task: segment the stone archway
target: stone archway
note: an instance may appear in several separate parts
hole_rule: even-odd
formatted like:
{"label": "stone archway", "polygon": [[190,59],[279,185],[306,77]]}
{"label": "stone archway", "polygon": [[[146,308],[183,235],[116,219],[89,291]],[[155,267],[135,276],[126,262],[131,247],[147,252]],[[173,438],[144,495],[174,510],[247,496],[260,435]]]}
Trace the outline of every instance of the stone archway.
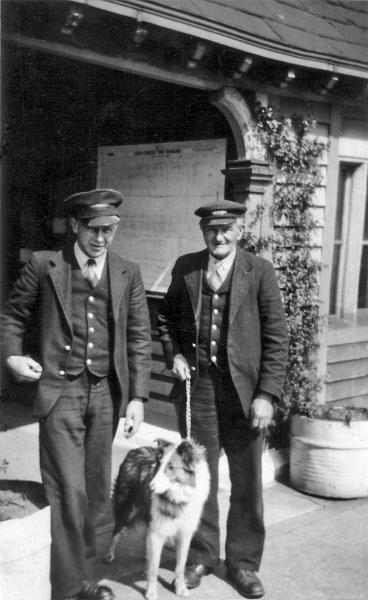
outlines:
{"label": "stone archway", "polygon": [[[266,159],[266,152],[258,138],[254,134],[252,113],[247,103],[239,91],[234,88],[224,88],[211,94],[210,101],[226,118],[231,128],[235,141],[237,153],[237,159],[228,162],[223,172],[231,190],[232,199],[245,204],[249,215],[260,207],[264,209],[270,204],[272,190],[270,185],[275,171]],[[269,219],[264,211],[264,216],[259,219],[258,226],[258,235],[266,235],[270,228]]]}
{"label": "stone archway", "polygon": [[237,89],[228,87],[212,93],[210,96],[210,101],[226,118],[231,128],[235,141],[237,152],[237,160],[242,160],[265,161],[266,155],[265,149],[254,134],[253,127],[253,117],[250,109],[245,99]]}
{"label": "stone archway", "polygon": [[238,160],[245,159],[247,154],[247,135],[252,124],[252,117],[251,112],[245,100],[238,90],[234,88],[223,88],[210,94],[210,101],[217,109],[223,113],[231,128],[234,138],[236,146]]}

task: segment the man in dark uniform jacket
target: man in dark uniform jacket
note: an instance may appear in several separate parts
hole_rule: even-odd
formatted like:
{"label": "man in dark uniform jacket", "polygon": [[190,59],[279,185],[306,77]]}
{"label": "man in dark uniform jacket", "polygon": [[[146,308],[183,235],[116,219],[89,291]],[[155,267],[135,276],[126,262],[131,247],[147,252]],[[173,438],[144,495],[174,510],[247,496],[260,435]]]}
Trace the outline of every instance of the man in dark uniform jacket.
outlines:
{"label": "man in dark uniform jacket", "polygon": [[[143,420],[143,403],[148,397],[151,348],[150,320],[141,275],[137,265],[122,258],[109,250],[119,223],[119,206],[123,199],[119,191],[100,189],[73,195],[63,203],[76,241],[60,252],[41,251],[34,254],[22,271],[6,304],[2,318],[2,344],[7,366],[18,382],[38,382],[33,411],[40,420],[40,462],[42,477],[52,517],[51,583],[54,600],[69,599],[109,600],[115,597],[109,587],[98,585],[93,579],[93,564],[96,548],[96,527],[107,506],[111,485],[111,462],[112,442],[120,417],[125,416],[126,436],[134,435]],[[24,356],[23,344],[27,323],[34,318],[39,319],[40,357]]]}
{"label": "man in dark uniform jacket", "polygon": [[177,401],[181,434],[185,436],[185,380],[191,378],[191,433],[193,438],[206,447],[211,475],[211,492],[204,509],[200,526],[192,541],[186,569],[186,585],[192,589],[200,584],[202,576],[208,574],[219,562],[219,520],[217,499],[219,455],[222,447],[228,457],[231,486],[230,507],[227,520],[226,555],[227,574],[234,586],[245,598],[260,598],[264,593],[263,586],[256,573],[259,569],[263,550],[265,533],[263,515],[261,460],[265,428],[271,423],[274,404],[280,396],[284,378],[288,344],[288,335],[283,307],[273,267],[269,262],[240,249],[237,244],[241,237],[245,206],[227,200],[199,207],[195,214],[201,218],[200,224],[207,250],[179,257],[173,269],[172,281],[159,312],[158,323],[165,356],[178,380],[171,394]]}

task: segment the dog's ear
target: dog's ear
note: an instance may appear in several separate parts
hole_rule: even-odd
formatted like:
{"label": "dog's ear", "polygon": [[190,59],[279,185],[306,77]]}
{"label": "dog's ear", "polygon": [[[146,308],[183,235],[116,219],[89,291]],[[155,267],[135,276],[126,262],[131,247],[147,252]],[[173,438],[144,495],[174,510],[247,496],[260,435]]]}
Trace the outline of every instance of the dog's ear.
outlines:
{"label": "dog's ear", "polygon": [[161,448],[164,449],[168,446],[172,445],[172,443],[164,439],[160,438],[156,438],[154,441],[154,445],[155,443],[157,447],[161,449]]}
{"label": "dog's ear", "polygon": [[206,448],[198,444],[195,444],[193,449],[193,453],[195,462],[198,462],[203,459],[207,459],[207,453]]}
{"label": "dog's ear", "polygon": [[206,451],[204,447],[196,443],[191,440],[183,440],[180,444],[177,449],[179,454],[182,458],[184,462],[188,467],[190,464],[197,463],[201,460],[206,457]]}
{"label": "dog's ear", "polygon": [[172,443],[168,441],[161,438],[158,438],[154,440],[154,444],[155,444],[157,448],[159,453],[159,457],[162,458],[163,455],[168,447],[172,446]]}

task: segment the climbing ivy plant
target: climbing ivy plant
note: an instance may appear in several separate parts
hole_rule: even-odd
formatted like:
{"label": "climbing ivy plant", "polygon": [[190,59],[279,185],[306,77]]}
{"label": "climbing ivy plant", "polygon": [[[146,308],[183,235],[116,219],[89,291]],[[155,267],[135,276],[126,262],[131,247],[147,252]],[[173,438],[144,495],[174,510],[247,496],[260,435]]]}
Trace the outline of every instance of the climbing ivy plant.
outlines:
{"label": "climbing ivy plant", "polygon": [[[287,371],[281,408],[284,415],[296,412],[312,416],[318,407],[317,394],[319,387],[316,364],[317,337],[319,326],[319,303],[318,296],[320,263],[314,256],[314,242],[313,237],[316,226],[312,208],[315,191],[321,183],[320,158],[325,146],[312,133],[316,123],[313,119],[295,115],[290,119],[277,115],[271,107],[260,106],[256,107],[254,133],[266,150],[268,159],[276,166],[273,184],[273,198],[268,215],[263,214],[263,209],[258,206],[252,213],[250,230],[244,233],[242,243],[249,250],[258,253],[266,249],[271,253],[273,263],[277,271],[280,288],[282,292],[290,337],[290,345],[287,363]],[[258,238],[253,230],[259,218],[271,218],[273,234],[265,238]]]}

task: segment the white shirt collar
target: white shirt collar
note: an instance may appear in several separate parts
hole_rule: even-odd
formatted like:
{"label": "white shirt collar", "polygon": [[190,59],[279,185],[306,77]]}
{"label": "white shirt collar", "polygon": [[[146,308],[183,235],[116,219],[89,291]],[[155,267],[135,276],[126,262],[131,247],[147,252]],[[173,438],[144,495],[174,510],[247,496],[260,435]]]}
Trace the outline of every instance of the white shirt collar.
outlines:
{"label": "white shirt collar", "polygon": [[220,273],[223,279],[229,272],[234,262],[236,254],[236,247],[226,258],[221,260],[217,260],[216,258],[209,254],[208,272],[213,272],[216,268]]}
{"label": "white shirt collar", "polygon": [[[74,247],[74,251],[76,259],[82,271],[90,257],[85,254],[81,249],[76,240]],[[96,269],[97,275],[100,280],[106,259],[107,253],[106,251],[100,256],[95,258],[96,264]]]}

